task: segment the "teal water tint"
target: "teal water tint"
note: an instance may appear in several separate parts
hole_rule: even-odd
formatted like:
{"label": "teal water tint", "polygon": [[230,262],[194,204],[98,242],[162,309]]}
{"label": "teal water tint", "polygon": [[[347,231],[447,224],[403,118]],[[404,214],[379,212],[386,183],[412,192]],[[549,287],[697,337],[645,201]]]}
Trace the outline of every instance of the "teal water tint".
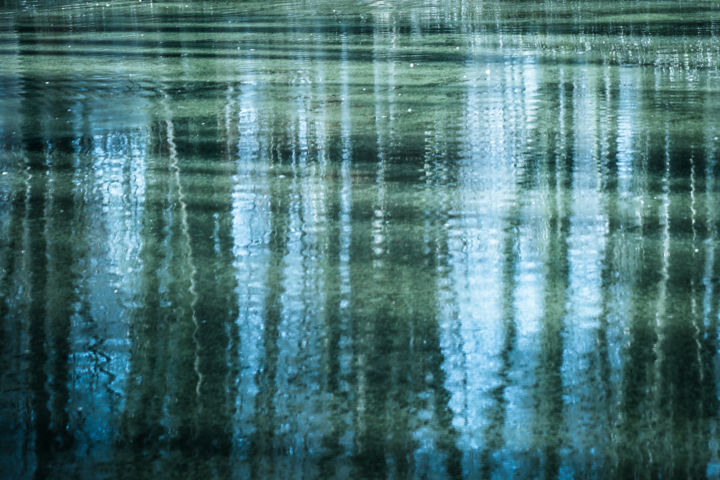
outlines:
{"label": "teal water tint", "polygon": [[7,1],[0,8],[0,462],[2,478],[716,478],[720,475],[718,318],[720,302],[720,4],[714,1],[478,1],[454,0],[235,2]]}

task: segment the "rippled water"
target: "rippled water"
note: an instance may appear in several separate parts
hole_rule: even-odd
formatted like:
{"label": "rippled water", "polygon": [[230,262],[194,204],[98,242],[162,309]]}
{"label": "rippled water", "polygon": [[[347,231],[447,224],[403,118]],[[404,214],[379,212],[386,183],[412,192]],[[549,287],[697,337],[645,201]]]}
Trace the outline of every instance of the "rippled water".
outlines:
{"label": "rippled water", "polygon": [[7,0],[0,9],[0,476],[15,478],[716,478],[720,475],[718,318],[720,306],[720,4],[714,1],[484,1],[448,0],[245,2],[68,2]]}

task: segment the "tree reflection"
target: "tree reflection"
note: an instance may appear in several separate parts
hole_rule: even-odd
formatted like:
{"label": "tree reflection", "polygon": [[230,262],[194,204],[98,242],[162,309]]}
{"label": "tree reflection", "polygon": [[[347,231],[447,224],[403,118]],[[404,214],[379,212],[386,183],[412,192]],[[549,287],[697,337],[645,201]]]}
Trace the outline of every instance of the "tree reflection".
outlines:
{"label": "tree reflection", "polygon": [[24,317],[28,335],[28,388],[30,395],[30,410],[34,431],[29,439],[35,454],[35,478],[46,477],[53,467],[56,454],[70,449],[74,440],[69,402],[71,321],[78,313],[79,273],[73,267],[84,253],[85,230],[81,208],[76,208],[78,197],[72,172],[77,158],[74,137],[71,132],[59,130],[60,119],[66,118],[65,112],[70,100],[63,98],[46,99],[39,104],[30,98],[41,88],[41,80],[31,75],[23,78],[24,92],[21,128],[26,171],[23,195],[19,191],[16,215],[23,225],[21,256],[28,295],[24,298],[26,305],[16,304],[9,309],[8,314]]}
{"label": "tree reflection", "polygon": [[[270,204],[269,206],[270,226],[268,239],[269,263],[266,273],[266,294],[264,299],[262,344],[263,358],[257,371],[255,380],[259,390],[255,403],[254,431],[251,439],[250,450],[252,476],[271,476],[279,474],[275,470],[276,459],[279,454],[288,453],[282,444],[283,438],[277,438],[278,428],[276,398],[279,392],[277,379],[279,348],[278,343],[283,315],[282,297],[284,290],[285,273],[283,268],[288,249],[288,226],[287,221],[288,197],[287,182],[280,180],[271,181],[269,187]],[[281,167],[287,158],[283,153],[284,143],[271,151],[271,163]]]}
{"label": "tree reflection", "polygon": [[[208,151],[198,152],[182,143],[199,124],[166,119],[157,123],[155,135],[157,157],[145,180],[147,187],[142,233],[145,247],[141,253],[143,269],[143,293],[134,323],[134,347],[131,359],[131,377],[141,380],[128,389],[123,432],[130,445],[157,452],[169,448],[187,455],[217,455],[219,459],[204,467],[175,461],[168,464],[170,471],[213,467],[218,473],[228,468],[227,457],[232,449],[231,430],[234,398],[230,386],[234,381],[230,376],[229,325],[237,316],[236,286],[232,266],[232,243],[230,237],[230,179],[217,182],[211,195],[207,197],[194,193],[204,185],[185,181],[182,171],[196,158]],[[228,161],[217,151],[217,162]]]}
{"label": "tree reflection", "polygon": [[0,201],[0,316],[2,320],[2,394],[3,464],[17,454],[22,460],[9,476],[219,477],[495,478],[513,474],[542,477],[702,478],[717,471],[718,223],[718,148],[713,73],[717,27],[712,9],[692,13],[697,39],[669,34],[678,22],[607,20],[609,6],[560,4],[520,5],[497,1],[477,5],[451,0],[440,5],[348,4],[329,14],[325,4],[289,2],[272,11],[251,1],[243,12],[219,3],[88,6],[82,15],[59,13],[71,5],[16,1],[2,51],[11,66],[0,80]]}

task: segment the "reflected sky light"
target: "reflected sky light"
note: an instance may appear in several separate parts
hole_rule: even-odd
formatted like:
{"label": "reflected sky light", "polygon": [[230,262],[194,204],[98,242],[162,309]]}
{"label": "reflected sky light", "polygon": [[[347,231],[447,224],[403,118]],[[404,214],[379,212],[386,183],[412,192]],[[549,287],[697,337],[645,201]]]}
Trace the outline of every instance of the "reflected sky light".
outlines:
{"label": "reflected sky light", "polygon": [[717,478],[718,472],[718,233],[718,9],[711,1],[682,6],[669,2],[535,3],[444,1],[330,2],[323,1],[274,3],[140,2],[72,5],[65,2],[9,2],[0,9],[0,305],[3,372],[0,386],[0,471],[4,476],[262,478],[553,478],[638,477]]}

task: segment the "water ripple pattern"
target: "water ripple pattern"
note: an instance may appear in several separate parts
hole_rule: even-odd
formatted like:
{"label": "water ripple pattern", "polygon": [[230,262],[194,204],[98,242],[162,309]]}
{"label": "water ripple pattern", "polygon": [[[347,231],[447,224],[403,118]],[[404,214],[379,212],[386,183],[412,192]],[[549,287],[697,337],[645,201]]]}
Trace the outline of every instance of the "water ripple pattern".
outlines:
{"label": "water ripple pattern", "polygon": [[7,0],[0,5],[0,437],[0,478],[353,478],[357,479],[626,478],[720,478],[718,317],[720,313],[720,5],[714,1],[648,1],[288,0],[280,2]]}

